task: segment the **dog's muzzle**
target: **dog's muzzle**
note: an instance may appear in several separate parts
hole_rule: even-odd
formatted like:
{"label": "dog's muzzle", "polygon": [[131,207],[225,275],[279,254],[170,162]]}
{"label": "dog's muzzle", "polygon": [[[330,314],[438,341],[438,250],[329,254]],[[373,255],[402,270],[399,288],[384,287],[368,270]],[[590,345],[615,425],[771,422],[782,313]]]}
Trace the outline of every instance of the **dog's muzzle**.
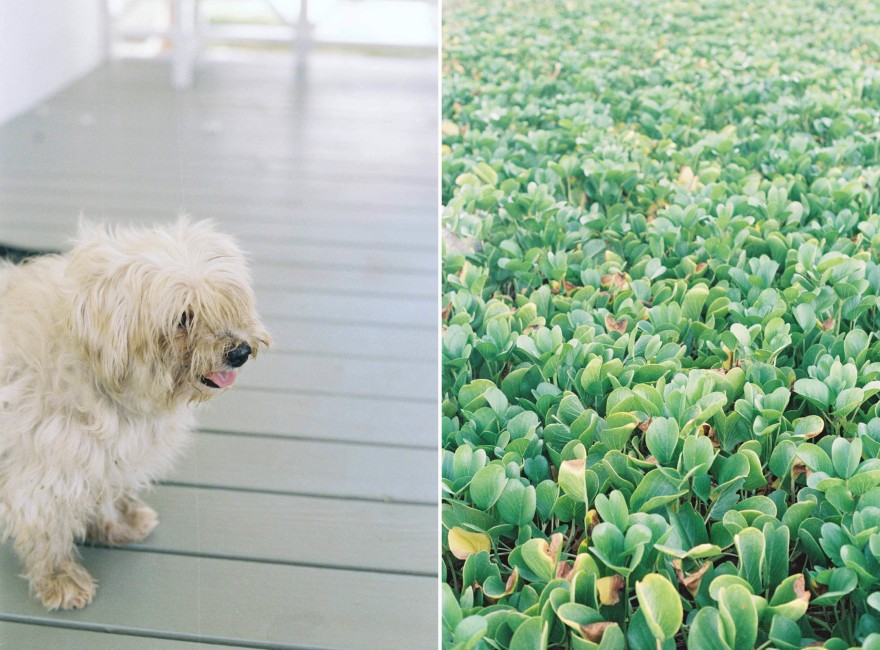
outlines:
{"label": "dog's muzzle", "polygon": [[230,369],[207,374],[201,377],[201,382],[205,385],[211,388],[226,388],[232,385],[236,379],[237,369],[245,363],[252,353],[252,348],[246,343],[242,343],[228,351],[224,356],[224,362]]}
{"label": "dog's muzzle", "polygon": [[249,358],[252,352],[251,347],[246,343],[242,343],[225,354],[225,361],[230,367],[237,368],[243,365]]}

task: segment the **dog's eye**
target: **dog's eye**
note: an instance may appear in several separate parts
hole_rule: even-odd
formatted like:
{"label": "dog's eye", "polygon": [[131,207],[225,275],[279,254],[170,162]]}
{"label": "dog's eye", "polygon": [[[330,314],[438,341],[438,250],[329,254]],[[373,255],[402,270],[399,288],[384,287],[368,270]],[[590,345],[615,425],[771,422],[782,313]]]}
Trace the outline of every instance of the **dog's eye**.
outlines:
{"label": "dog's eye", "polygon": [[190,319],[189,314],[186,310],[182,314],[178,323],[178,328],[184,330],[182,329],[186,329]]}

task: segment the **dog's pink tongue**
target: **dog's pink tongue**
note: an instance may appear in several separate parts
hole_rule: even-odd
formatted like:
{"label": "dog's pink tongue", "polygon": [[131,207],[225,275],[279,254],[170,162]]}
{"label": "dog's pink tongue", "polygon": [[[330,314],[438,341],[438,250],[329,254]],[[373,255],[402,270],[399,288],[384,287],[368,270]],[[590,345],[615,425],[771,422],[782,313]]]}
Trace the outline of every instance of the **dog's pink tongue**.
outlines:
{"label": "dog's pink tongue", "polygon": [[232,385],[236,379],[237,371],[233,370],[224,371],[208,374],[204,376],[214,383],[220,388],[225,388]]}

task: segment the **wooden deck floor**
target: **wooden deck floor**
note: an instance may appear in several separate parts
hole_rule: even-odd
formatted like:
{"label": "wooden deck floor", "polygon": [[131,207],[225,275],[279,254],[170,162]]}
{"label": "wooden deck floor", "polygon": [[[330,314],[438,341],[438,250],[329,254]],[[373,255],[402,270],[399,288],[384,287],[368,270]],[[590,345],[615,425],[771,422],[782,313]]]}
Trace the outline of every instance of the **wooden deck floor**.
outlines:
{"label": "wooden deck floor", "polygon": [[79,612],[48,613],[30,598],[9,545],[0,546],[0,648],[185,649],[215,646],[274,648],[434,648],[437,644],[437,369],[436,332],[437,276],[436,61],[315,54],[308,77],[295,82],[291,69],[261,65],[217,64],[201,70],[193,90],[174,92],[161,62],[114,62],[83,79],[41,106],[0,128],[0,242],[61,248],[74,232],[79,213],[102,220],[149,222],[173,219],[181,211],[215,220],[250,252],[260,310],[276,340],[275,348],[244,369],[239,386],[203,409],[194,445],[174,474],[148,497],[162,521],[148,542],[127,549],[82,548],[84,561],[101,585],[94,604]]}

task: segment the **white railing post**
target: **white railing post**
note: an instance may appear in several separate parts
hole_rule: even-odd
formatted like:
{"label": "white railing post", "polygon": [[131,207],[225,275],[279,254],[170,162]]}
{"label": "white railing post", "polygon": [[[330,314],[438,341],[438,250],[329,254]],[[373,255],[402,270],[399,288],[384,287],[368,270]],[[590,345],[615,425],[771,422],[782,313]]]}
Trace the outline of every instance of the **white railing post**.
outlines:
{"label": "white railing post", "polygon": [[172,30],[173,53],[172,60],[172,83],[175,88],[186,88],[192,85],[194,72],[196,43],[196,0],[172,0],[172,17],[173,21]]}
{"label": "white railing post", "polygon": [[307,66],[309,53],[312,45],[312,31],[313,27],[309,21],[308,16],[308,0],[300,0],[300,5],[296,31],[297,47],[297,59],[296,66],[298,72],[304,72]]}

